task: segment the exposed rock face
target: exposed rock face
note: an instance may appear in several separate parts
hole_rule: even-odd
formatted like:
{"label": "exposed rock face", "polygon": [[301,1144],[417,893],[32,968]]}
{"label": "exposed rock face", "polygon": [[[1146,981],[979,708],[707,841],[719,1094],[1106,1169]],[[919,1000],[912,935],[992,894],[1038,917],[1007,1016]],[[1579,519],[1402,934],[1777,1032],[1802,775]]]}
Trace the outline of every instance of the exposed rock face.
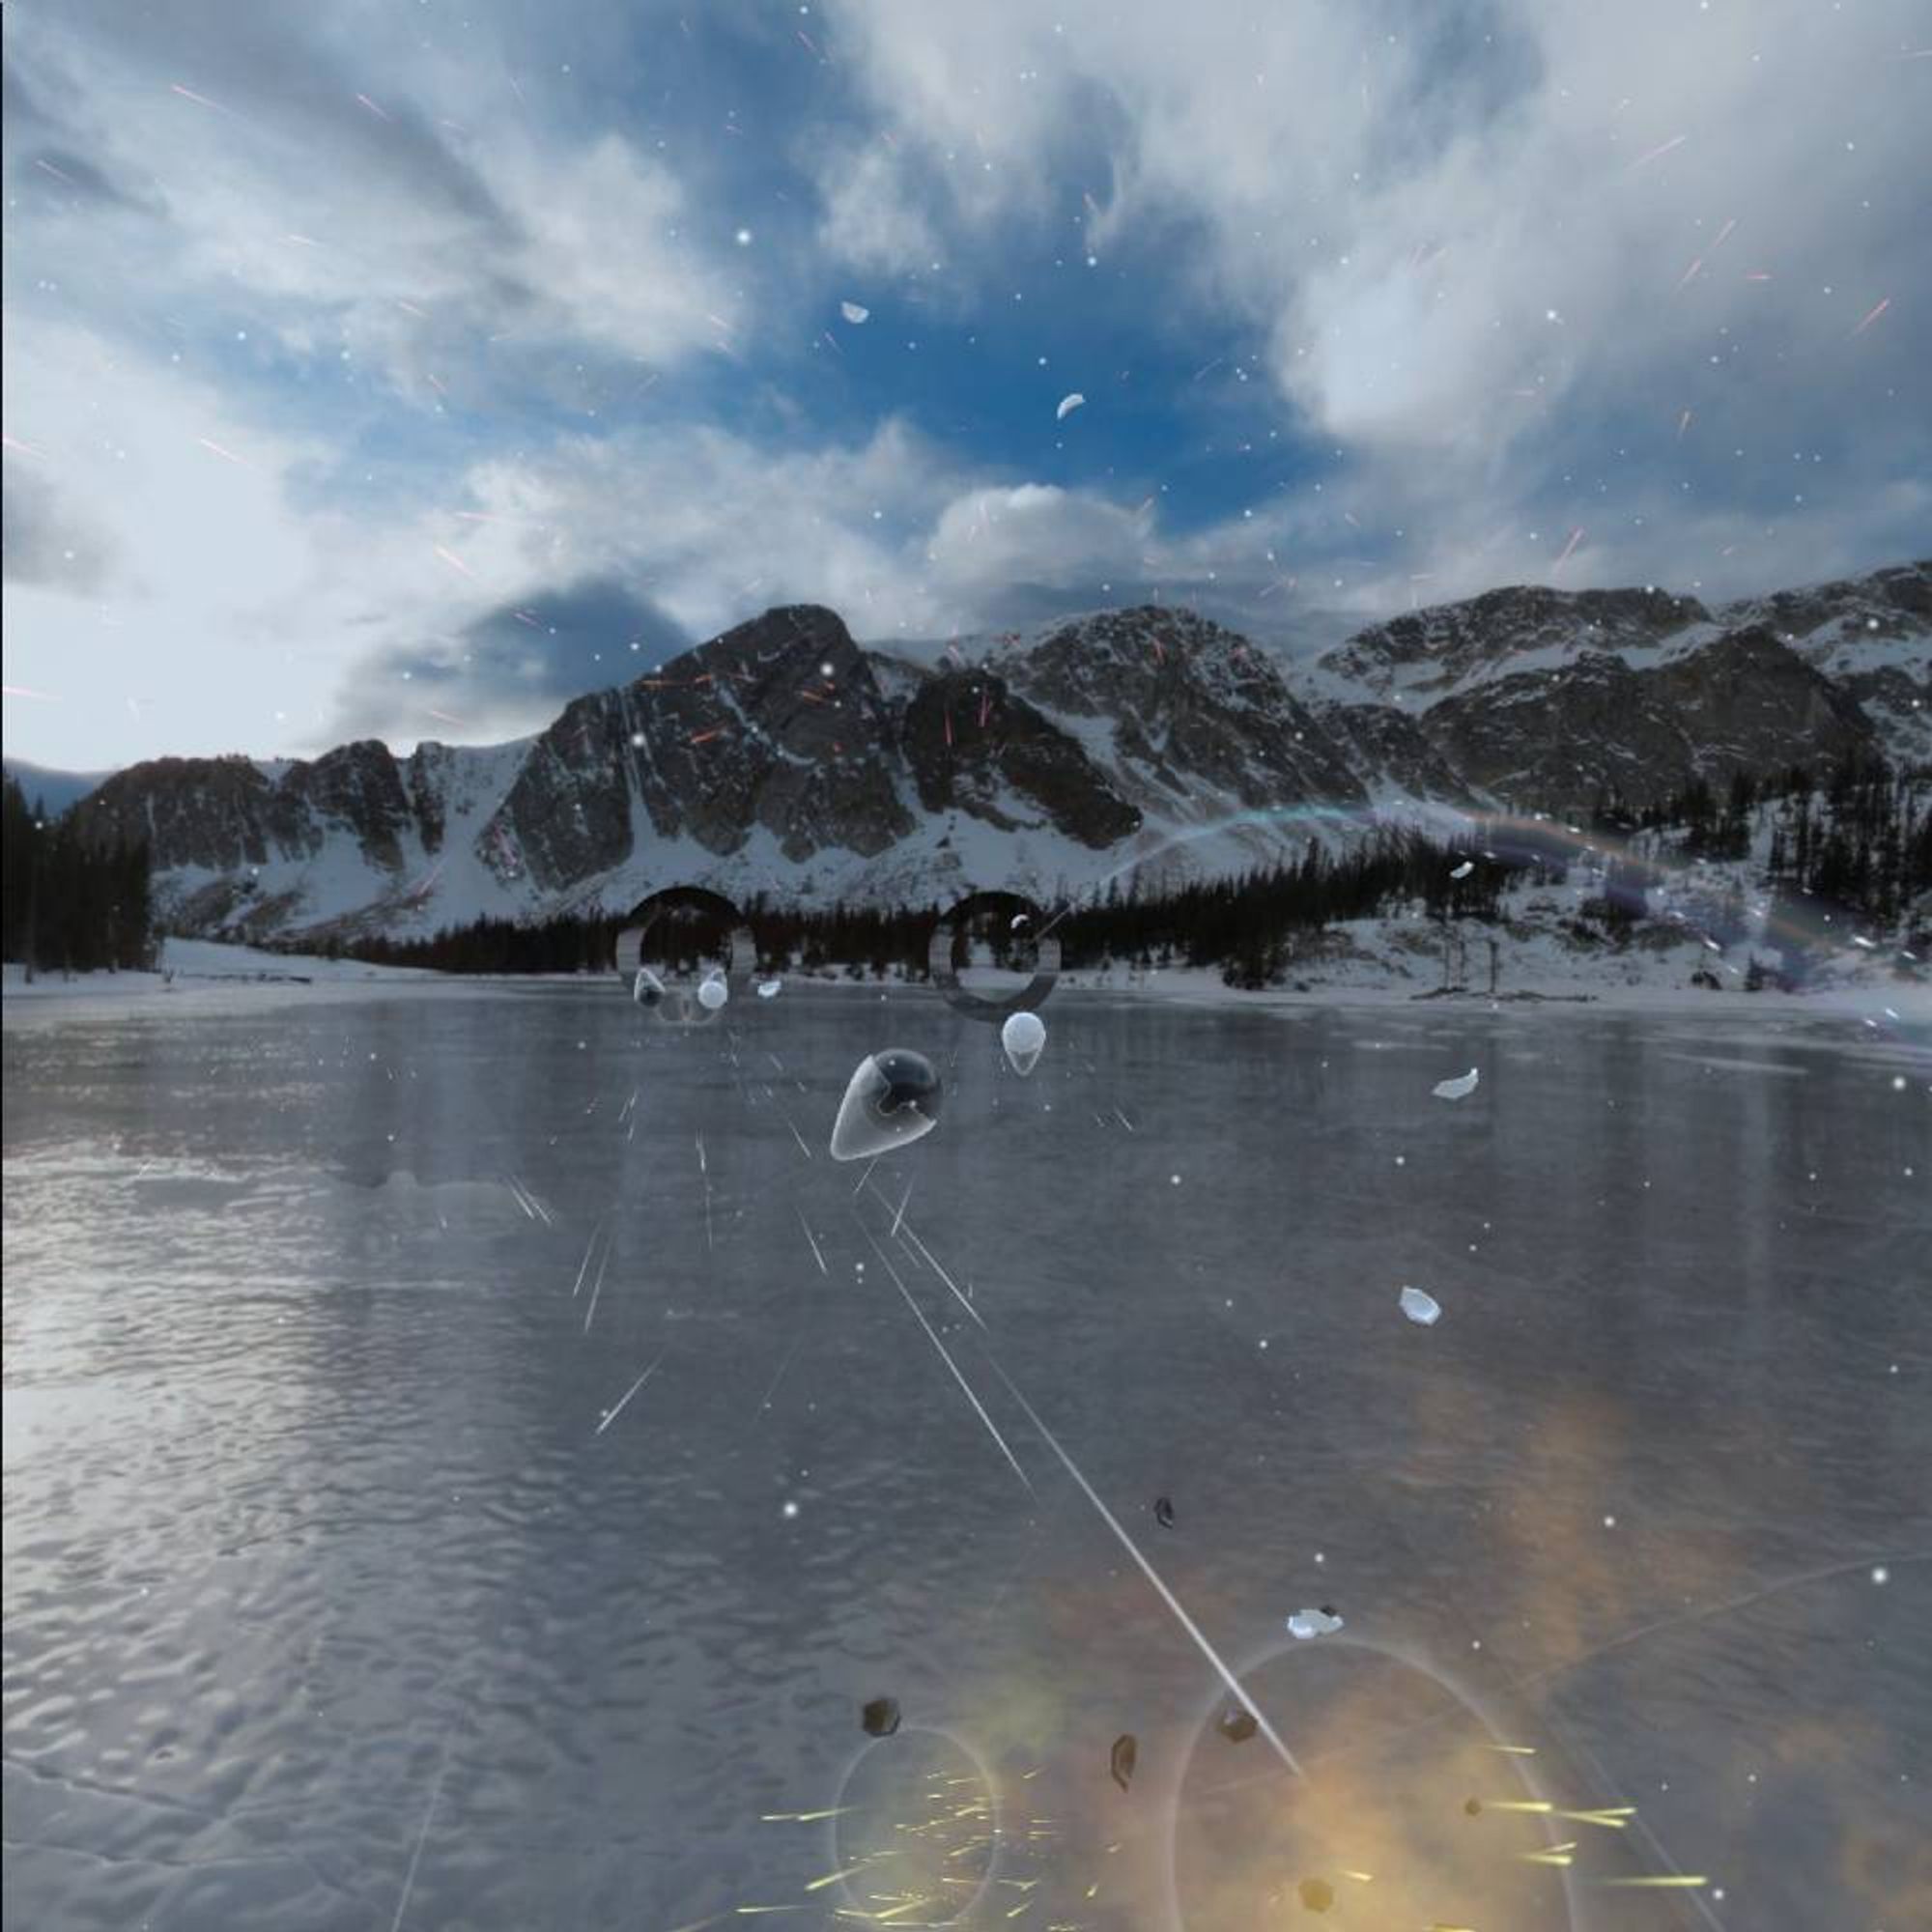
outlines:
{"label": "exposed rock face", "polygon": [[1320,800],[1349,805],[1364,802],[1366,791],[1343,753],[1308,708],[1293,696],[1271,660],[1235,634],[1186,611],[1145,607],[1084,619],[1055,631],[1006,668],[1016,688],[1055,712],[1100,721],[1111,729],[1111,746],[1123,777],[1180,802],[1208,790],[1252,810]]}
{"label": "exposed rock face", "polygon": [[304,826],[274,784],[247,758],[237,755],[217,758],[162,758],[136,765],[114,775],[76,808],[84,824],[105,840],[149,841],[156,868],[194,867],[210,871],[234,872],[304,851]]}
{"label": "exposed rock face", "polygon": [[394,871],[404,863],[400,839],[414,818],[397,760],[384,744],[370,739],[336,748],[311,763],[296,763],[285,775],[276,790],[290,817],[291,835],[314,857],[333,830],[352,830],[364,853],[380,866]]}
{"label": "exposed rock face", "polygon": [[1727,626],[1768,628],[1857,701],[1890,757],[1907,765],[1932,764],[1932,559],[1879,570],[1864,578],[1783,591],[1727,606],[1718,615]]}
{"label": "exposed rock face", "polygon": [[1321,658],[1323,668],[1381,698],[1404,689],[1423,698],[1444,695],[1475,675],[1507,673],[1531,654],[1622,653],[1648,648],[1710,619],[1710,613],[1695,600],[1650,589],[1565,592],[1540,586],[1515,586],[1494,590],[1461,603],[1418,610],[1364,631]]}
{"label": "exposed rock face", "polygon": [[1855,702],[1764,629],[1725,635],[1691,654],[1641,670],[1607,653],[1586,652],[1559,670],[1512,673],[1433,706],[1421,719],[1422,730],[1470,786],[1520,807],[1578,808],[1610,791],[1636,805],[1662,800],[1700,776],[1719,781],[1740,769],[1764,773],[1801,762],[1822,766],[1872,742],[1872,729]]}
{"label": "exposed rock face", "polygon": [[576,699],[537,737],[495,749],[421,745],[405,761],[369,740],[279,769],[239,758],[157,760],[113,775],[74,810],[99,837],[148,839],[175,928],[270,935],[353,926],[417,929],[491,912],[520,916],[639,895],[648,884],[718,882],[734,890],[921,896],[1024,876],[1037,887],[1167,862],[1232,868],[1298,852],[1308,834],[1294,809],[1319,804],[1360,821],[1366,807],[1408,800],[1562,810],[1614,789],[1635,804],[1665,796],[1695,777],[1829,763],[1861,746],[1932,759],[1932,565],[1921,563],[1719,610],[1654,591],[1506,590],[1372,627],[1319,661],[1320,696],[1304,700],[1267,653],[1190,612],[1146,607],[1065,621],[1001,641],[981,663],[928,666],[858,647],[836,613],[810,605],[770,611],[626,686]]}
{"label": "exposed rock face", "polygon": [[923,685],[903,707],[900,740],[921,806],[928,813],[962,810],[1002,830],[1010,830],[1025,822],[1043,823],[1087,847],[1102,850],[1141,828],[1142,812],[1122,799],[1090,758],[1079,740],[1054,724],[990,670],[938,673]]}
{"label": "exposed rock face", "polygon": [[835,613],[812,606],[769,611],[625,688],[577,700],[535,742],[500,815],[505,845],[540,887],[557,891],[623,863],[639,825],[721,856],[739,850],[756,828],[772,834],[783,858],[797,863],[833,844],[864,854],[880,852],[913,827],[890,764],[895,722],[867,662]]}
{"label": "exposed rock face", "polygon": [[1470,798],[1471,786],[1431,739],[1420,721],[1406,710],[1385,703],[1317,701],[1311,708],[1321,726],[1354,773],[1375,791],[1400,793],[1418,800],[1463,802]]}

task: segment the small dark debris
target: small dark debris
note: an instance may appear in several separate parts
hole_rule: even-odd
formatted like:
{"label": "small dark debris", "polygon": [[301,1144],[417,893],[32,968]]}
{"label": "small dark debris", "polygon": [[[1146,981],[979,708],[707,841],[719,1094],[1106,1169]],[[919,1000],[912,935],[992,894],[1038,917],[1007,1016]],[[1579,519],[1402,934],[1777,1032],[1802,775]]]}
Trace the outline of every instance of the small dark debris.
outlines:
{"label": "small dark debris", "polygon": [[1244,1708],[1235,1707],[1225,1712],[1217,1723],[1223,1737],[1235,1744],[1244,1743],[1257,1735],[1258,1725],[1254,1715]]}
{"label": "small dark debris", "polygon": [[862,1713],[863,1727],[867,1734],[876,1738],[888,1737],[895,1733],[900,1726],[901,1715],[897,1701],[891,1697],[879,1697],[865,1703]]}
{"label": "small dark debris", "polygon": [[1112,1747],[1110,1765],[1112,1777],[1124,1792],[1128,1788],[1137,1763],[1137,1742],[1133,1734],[1122,1734]]}
{"label": "small dark debris", "polygon": [[1175,1525],[1175,1513],[1173,1503],[1167,1495],[1158,1496],[1153,1505],[1153,1513],[1155,1520],[1161,1527],[1172,1529]]}
{"label": "small dark debris", "polygon": [[1480,1799],[1471,1796],[1466,1802],[1463,1807],[1466,1814],[1471,1817],[1479,1816],[1483,1808]]}

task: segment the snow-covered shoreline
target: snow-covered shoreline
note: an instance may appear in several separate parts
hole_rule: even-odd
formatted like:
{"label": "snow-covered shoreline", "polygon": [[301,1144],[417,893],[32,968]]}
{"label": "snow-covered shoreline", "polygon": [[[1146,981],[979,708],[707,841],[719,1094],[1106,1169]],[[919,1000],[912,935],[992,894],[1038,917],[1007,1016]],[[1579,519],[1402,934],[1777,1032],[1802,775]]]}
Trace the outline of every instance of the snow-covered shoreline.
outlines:
{"label": "snow-covered shoreline", "polygon": [[218,942],[169,938],[163,944],[158,971],[99,971],[69,976],[42,970],[29,981],[23,966],[10,961],[4,968],[5,1023],[74,1017],[99,1018],[178,1009],[206,1011],[242,1003],[251,1007],[280,999],[335,1000],[409,992],[446,991],[466,983],[455,977],[433,972],[377,966],[357,961],[286,954]]}
{"label": "snow-covered shoreline", "polygon": [[[1730,1020],[1755,1014],[1768,1022],[1808,1017],[1932,1027],[1932,982],[1894,979],[1876,962],[1850,961],[1844,974],[1802,992],[1746,992],[1735,976],[1716,989],[1689,984],[1685,961],[1665,955],[1639,960],[1634,978],[1629,954],[1559,961],[1508,953],[1494,995],[1485,985],[1443,990],[1419,956],[1411,973],[1352,934],[1346,956],[1307,970],[1339,975],[1251,990],[1228,986],[1215,969],[1179,967],[1062,973],[1053,997],[1254,1009],[1398,1009],[1414,1012],[1553,1009],[1706,1015]],[[31,985],[15,963],[4,968],[5,1024],[255,1009],[277,1003],[322,1004],[381,998],[470,997],[511,990],[620,990],[614,978],[590,974],[467,976],[282,953],[209,941],[167,940],[160,971],[36,976]],[[867,994],[905,990],[905,980],[796,972],[783,981],[791,992]],[[985,977],[987,992],[1005,991],[1008,982],[995,975]]]}

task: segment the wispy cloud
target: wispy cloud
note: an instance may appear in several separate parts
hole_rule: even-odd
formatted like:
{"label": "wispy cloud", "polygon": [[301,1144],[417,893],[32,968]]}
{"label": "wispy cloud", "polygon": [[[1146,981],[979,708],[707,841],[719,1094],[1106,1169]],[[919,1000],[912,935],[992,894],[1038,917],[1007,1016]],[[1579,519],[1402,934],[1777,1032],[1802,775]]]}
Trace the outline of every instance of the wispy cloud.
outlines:
{"label": "wispy cloud", "polygon": [[[780,600],[832,603],[861,636],[936,638],[1156,595],[1291,639],[1314,610],[1370,612],[1514,581],[1662,582],[1717,595],[1870,565],[1923,548],[1932,387],[1915,344],[1932,297],[1918,184],[1932,165],[1910,8],[1492,0],[1437,10],[1193,7],[1186,19],[1100,0],[945,8],[828,0],[809,19],[595,1],[539,18],[482,0],[460,14],[359,4],[304,13],[164,0],[141,10],[83,1],[5,20],[9,436],[6,572],[8,680],[48,690],[83,674],[96,702],[9,719],[35,755],[89,764],[163,750],[311,749],[342,730],[461,737],[533,727],[573,689],[614,674],[606,634],[696,639]],[[567,616],[539,654],[516,610]]]}

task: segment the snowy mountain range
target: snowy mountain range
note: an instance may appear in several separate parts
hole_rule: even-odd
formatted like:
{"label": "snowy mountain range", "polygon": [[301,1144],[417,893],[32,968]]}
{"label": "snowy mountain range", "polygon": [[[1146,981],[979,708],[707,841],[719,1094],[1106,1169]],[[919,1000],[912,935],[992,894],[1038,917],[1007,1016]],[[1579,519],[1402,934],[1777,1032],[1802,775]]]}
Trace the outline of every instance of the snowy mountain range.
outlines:
{"label": "snowy mountain range", "polygon": [[99,836],[150,838],[165,922],[178,932],[285,940],[358,930],[423,932],[488,914],[521,918],[597,905],[618,911],[671,883],[821,903],[846,898],[947,902],[974,888],[1009,887],[1044,900],[1106,878],[1220,875],[1388,822],[1478,810],[1577,810],[1607,789],[1639,803],[1704,777],[1829,762],[1861,748],[1932,766],[1932,561],[1718,608],[1653,590],[1577,592],[1513,587],[1371,626],[1301,668],[1189,611],[1147,607],[1067,619],[948,651],[934,663],[856,644],[836,612],[811,605],[772,610],[625,686],[579,697],[537,736],[487,749],[425,743],[406,757],[364,740],[303,762],[267,765],[242,757],[150,760],[110,776],[74,808]]}

